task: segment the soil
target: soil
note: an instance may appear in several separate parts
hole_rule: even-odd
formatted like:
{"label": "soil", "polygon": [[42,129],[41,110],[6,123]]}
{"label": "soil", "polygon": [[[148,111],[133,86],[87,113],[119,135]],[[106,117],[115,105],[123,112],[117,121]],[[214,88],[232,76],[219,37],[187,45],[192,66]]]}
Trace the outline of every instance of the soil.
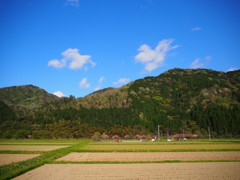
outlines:
{"label": "soil", "polygon": [[37,145],[38,146],[30,145],[0,145],[0,150],[4,150],[19,151],[49,151],[61,148],[67,147],[69,146],[53,146]]}
{"label": "soil", "polygon": [[228,151],[226,152],[130,152],[118,153],[114,152],[110,153],[77,153],[73,152],[65,156],[58,159],[56,160],[59,161],[112,161],[156,161],[177,160],[185,161],[204,160],[240,160],[240,152],[238,151]]}
{"label": "soil", "polygon": [[8,164],[15,162],[21,161],[33,158],[39,156],[39,154],[0,154],[0,166]]}
{"label": "soil", "polygon": [[20,176],[15,178],[15,180],[38,180],[42,179],[55,180],[77,180],[81,179],[88,180],[130,180],[143,180],[148,179],[154,180],[158,179],[171,180],[175,179],[182,180],[190,179],[199,180],[205,179],[218,180],[229,180],[240,179],[240,175],[239,171],[240,167],[240,162],[212,162],[210,163],[159,163],[137,164],[47,164],[36,169],[30,171]]}

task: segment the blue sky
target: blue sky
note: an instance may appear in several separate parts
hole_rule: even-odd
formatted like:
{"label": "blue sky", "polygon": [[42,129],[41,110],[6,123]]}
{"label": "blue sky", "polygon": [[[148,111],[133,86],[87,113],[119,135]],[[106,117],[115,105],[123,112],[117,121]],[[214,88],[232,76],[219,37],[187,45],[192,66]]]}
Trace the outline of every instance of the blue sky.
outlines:
{"label": "blue sky", "polygon": [[0,0],[0,87],[31,84],[38,86],[51,93],[62,94],[66,96],[73,95],[77,97],[82,97],[96,90],[108,87],[119,87],[131,81],[148,76],[156,76],[172,68],[206,68],[221,71],[228,71],[240,68],[240,10],[240,1],[235,0],[50,0]]}

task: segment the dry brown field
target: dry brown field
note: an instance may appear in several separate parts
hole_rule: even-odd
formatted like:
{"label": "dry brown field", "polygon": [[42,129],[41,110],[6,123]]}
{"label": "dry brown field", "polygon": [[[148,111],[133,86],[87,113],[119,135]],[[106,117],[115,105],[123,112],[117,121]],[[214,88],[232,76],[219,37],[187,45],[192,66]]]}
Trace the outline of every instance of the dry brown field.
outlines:
{"label": "dry brown field", "polygon": [[[0,154],[0,162],[5,164],[13,162],[26,160],[20,158],[33,158],[39,154],[30,155],[31,151],[45,151],[37,161],[39,163],[44,160],[41,166],[25,173],[17,177],[13,174],[10,178],[15,177],[15,179],[32,179],[36,180],[41,179],[48,179],[52,180],[59,179],[78,179],[91,180],[95,179],[114,180],[127,179],[131,180],[152,179],[178,179],[182,180],[189,179],[211,179],[216,180],[227,179],[240,179],[240,142],[222,142],[218,143],[212,142],[204,142],[196,143],[188,142],[166,143],[114,143],[83,141],[85,144],[69,145],[67,140],[62,144],[55,140],[51,143],[45,145],[46,141],[42,141],[35,144],[35,141],[29,142],[9,142],[5,141],[0,144],[0,151],[26,151],[24,152],[15,152],[20,154]],[[18,164],[8,164],[9,168],[2,167],[7,173],[11,173],[11,168],[19,170],[15,168],[24,169],[28,162],[35,164],[35,160],[30,160],[26,163],[22,161],[20,167],[14,167]],[[70,147],[65,149],[52,152],[48,152],[59,148]],[[61,157],[57,159],[45,156],[45,153],[53,157]],[[70,153],[62,157],[61,156],[66,153]]]}
{"label": "dry brown field", "polygon": [[19,151],[49,151],[61,148],[67,147],[69,146],[54,146],[36,145],[37,146],[31,145],[0,145],[0,149],[1,151],[4,150]]}
{"label": "dry brown field", "polygon": [[79,153],[73,152],[67,155],[56,160],[57,161],[66,161],[81,162],[88,161],[86,162],[107,161],[112,161],[110,162],[119,161],[123,162],[136,161],[178,161],[176,160],[183,161],[188,161],[209,160],[240,160],[240,152],[238,151],[230,151],[226,152],[123,152],[115,153],[117,152],[107,153]]}
{"label": "dry brown field", "polygon": [[40,180],[44,179],[53,180],[77,180],[81,179],[86,180],[128,180],[143,180],[148,179],[155,180],[159,179],[170,180],[184,180],[189,179],[200,180],[204,179],[219,180],[240,180],[240,175],[239,171],[240,167],[240,162],[219,162],[215,163],[211,162],[211,163],[163,163],[141,164],[47,164],[36,169],[30,171],[22,175],[15,178],[15,180]]}
{"label": "dry brown field", "polygon": [[39,156],[39,154],[0,154],[0,166],[8,164],[15,162],[21,161],[33,158]]}
{"label": "dry brown field", "polygon": [[83,148],[83,149],[87,150],[102,151],[106,151],[131,150],[136,151],[141,150],[145,151],[150,150],[164,151],[168,151],[189,150],[187,151],[194,150],[217,150],[236,149],[240,149],[240,144],[163,144],[153,145],[155,144],[149,145],[140,145],[142,144],[134,145],[119,144],[109,145],[104,145],[98,144],[100,145],[88,145]]}

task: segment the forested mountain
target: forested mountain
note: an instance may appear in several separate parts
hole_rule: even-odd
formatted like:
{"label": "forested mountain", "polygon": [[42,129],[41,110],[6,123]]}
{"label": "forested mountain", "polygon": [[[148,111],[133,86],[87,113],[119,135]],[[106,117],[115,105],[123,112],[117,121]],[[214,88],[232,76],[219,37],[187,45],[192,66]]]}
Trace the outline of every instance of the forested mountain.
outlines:
{"label": "forested mountain", "polygon": [[0,88],[0,100],[4,101],[7,105],[11,106],[16,107],[16,106],[28,109],[33,109],[39,107],[44,104],[48,102],[54,101],[54,100],[58,99],[58,97],[52,94],[48,93],[44,90],[38,87],[31,85],[27,85],[23,86],[15,86],[3,88]]}
{"label": "forested mountain", "polygon": [[[10,95],[4,90],[0,88],[0,98],[3,102],[4,107],[0,115],[5,114],[12,114],[1,119],[0,131],[0,137],[23,137],[28,134],[32,134],[34,138],[70,138],[91,137],[94,132],[107,133],[111,135],[117,134],[123,136],[127,134],[131,135],[140,134],[156,134],[158,124],[160,125],[163,135],[168,133],[171,134],[182,132],[183,129],[186,133],[194,133],[200,136],[205,136],[209,126],[214,136],[240,136],[240,70],[225,73],[206,69],[179,69],[175,68],[163,73],[156,77],[148,77],[134,81],[120,88],[108,88],[93,93],[83,98],[76,99],[72,95],[68,98],[57,98],[45,93],[39,96],[30,96],[31,92],[15,91],[16,96],[14,94]],[[20,105],[24,105],[29,108],[22,113],[17,112],[15,107]],[[33,99],[34,106],[28,107],[26,102]],[[14,97],[23,97],[21,100]]]}

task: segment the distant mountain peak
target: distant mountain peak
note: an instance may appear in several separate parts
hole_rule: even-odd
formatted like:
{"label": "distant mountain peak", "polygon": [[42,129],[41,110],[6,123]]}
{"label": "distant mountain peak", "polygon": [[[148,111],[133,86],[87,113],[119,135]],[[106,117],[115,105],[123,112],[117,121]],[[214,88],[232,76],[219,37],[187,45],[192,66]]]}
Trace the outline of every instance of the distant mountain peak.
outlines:
{"label": "distant mountain peak", "polygon": [[58,97],[54,95],[49,93],[43,89],[38,87],[31,84],[28,85],[14,86],[2,88],[0,88],[0,99],[10,106],[20,106],[29,109],[35,108],[40,106],[44,104],[45,103],[50,102],[56,99],[58,99]]}

